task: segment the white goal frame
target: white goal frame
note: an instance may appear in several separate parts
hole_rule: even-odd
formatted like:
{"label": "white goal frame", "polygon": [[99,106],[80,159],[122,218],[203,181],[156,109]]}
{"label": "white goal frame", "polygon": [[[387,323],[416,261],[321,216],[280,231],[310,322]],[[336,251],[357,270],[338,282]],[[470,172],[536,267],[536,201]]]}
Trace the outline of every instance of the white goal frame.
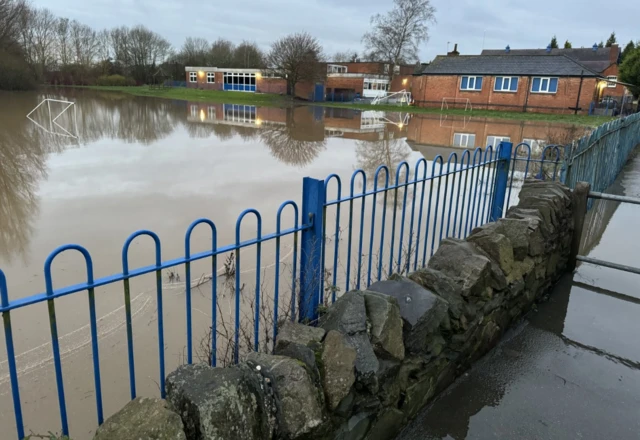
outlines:
{"label": "white goal frame", "polygon": [[[50,134],[78,139],[77,114],[75,102],[46,98],[25,116],[31,121],[46,132]],[[47,103],[49,122],[49,128],[46,127],[39,123],[30,116],[44,104]],[[76,132],[73,133],[61,126],[57,121],[69,108],[73,107],[73,123],[74,127],[70,128]],[[54,117],[51,111],[51,103],[57,103],[65,105],[63,109]],[[57,129],[54,130],[54,125]],[[62,130],[62,132],[56,130]]]}
{"label": "white goal frame", "polygon": [[468,111],[473,111],[472,105],[469,98],[452,98],[444,97],[442,98],[441,111],[442,111],[446,109],[449,109],[448,102],[448,101],[455,102],[453,103],[458,102],[460,101],[465,102],[465,111],[470,110]]}

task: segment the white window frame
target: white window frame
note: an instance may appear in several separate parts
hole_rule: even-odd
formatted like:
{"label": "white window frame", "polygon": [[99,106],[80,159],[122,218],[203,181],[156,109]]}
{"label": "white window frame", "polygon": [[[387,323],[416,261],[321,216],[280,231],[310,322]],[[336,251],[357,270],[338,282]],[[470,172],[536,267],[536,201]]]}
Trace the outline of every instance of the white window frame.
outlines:
{"label": "white window frame", "polygon": [[189,72],[189,81],[192,83],[196,83],[197,81],[197,72]]}
{"label": "white window frame", "polygon": [[[510,137],[508,136],[492,135],[488,135],[487,138],[486,146],[492,145],[494,151],[497,149],[500,142],[510,142]],[[492,138],[493,138],[494,142],[492,143],[488,141]]]}
{"label": "white window frame", "polygon": [[614,82],[609,82],[612,81],[616,81],[618,80],[617,76],[607,76],[606,79],[608,80],[607,84],[607,88],[614,88],[618,85]]}
{"label": "white window frame", "polygon": [[343,73],[347,73],[347,66],[333,64],[329,64],[327,67],[328,73],[339,73],[337,74]]}
{"label": "white window frame", "polygon": [[[504,92],[517,93],[517,88],[519,85],[519,77],[511,76],[498,76],[494,77],[494,91],[500,92]],[[510,89],[511,81],[512,81],[514,80],[518,83],[515,91]],[[497,83],[496,79],[498,78],[502,78],[502,85],[500,89],[497,88]],[[505,84],[506,82],[509,86],[505,89]]]}
{"label": "white window frame", "polygon": [[207,75],[207,82],[208,84],[215,83],[215,73],[213,72],[208,72]]}
{"label": "white window frame", "polygon": [[538,139],[526,138],[522,140],[523,141],[521,142],[529,145],[531,149],[531,153],[537,152],[541,152],[546,146],[547,145],[547,141],[543,139]]}
{"label": "white window frame", "polygon": [[[479,91],[483,90],[481,85],[480,89],[475,88],[476,83],[478,78],[482,78],[484,77],[480,75],[462,75],[460,78],[460,90],[463,91]],[[462,81],[465,76],[468,79],[467,84],[467,88],[463,88],[462,85]],[[473,88],[469,87],[472,78],[473,80],[474,87]],[[482,83],[484,83],[484,80],[482,79]]]}
{"label": "white window frame", "polygon": [[[531,93],[550,94],[556,94],[558,89],[560,85],[560,82],[558,77],[532,77],[531,80],[531,84],[530,89]],[[552,79],[556,79],[557,80],[557,84],[556,91],[549,91],[550,84]],[[538,91],[534,91],[533,88],[533,84],[535,79],[540,79],[540,90]],[[542,84],[544,80],[547,80],[547,86],[546,90],[542,90]]]}
{"label": "white window frame", "polygon": [[394,75],[399,75],[400,73],[400,66],[398,65],[394,65],[393,71]]}
{"label": "white window frame", "polygon": [[[454,133],[453,142],[453,146],[456,147],[465,148],[469,148],[469,142],[470,138],[473,138],[471,148],[475,148],[475,142],[476,134],[474,133]],[[460,136],[461,141],[459,146],[455,144],[455,140],[456,136]]]}
{"label": "white window frame", "polygon": [[194,118],[198,117],[199,110],[199,106],[196,104],[191,104],[190,107],[190,111],[191,117],[195,117]]}

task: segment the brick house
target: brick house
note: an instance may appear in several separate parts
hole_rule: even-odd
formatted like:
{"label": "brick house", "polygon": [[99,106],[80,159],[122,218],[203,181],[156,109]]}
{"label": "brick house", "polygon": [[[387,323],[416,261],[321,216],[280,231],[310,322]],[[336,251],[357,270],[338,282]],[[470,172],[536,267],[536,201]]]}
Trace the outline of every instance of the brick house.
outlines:
{"label": "brick house", "polygon": [[616,43],[609,47],[599,47],[596,43],[590,48],[573,48],[567,49],[561,48],[553,49],[549,46],[545,49],[512,49],[508,47],[503,50],[483,50],[481,55],[528,55],[551,56],[564,55],[583,65],[603,78],[609,80],[606,85],[598,89],[598,94],[595,98],[595,102],[600,102],[605,96],[622,97],[625,93],[625,89],[623,85],[618,83],[618,70],[621,54],[620,48]]}
{"label": "brick house", "polygon": [[389,92],[396,92],[404,89],[409,91],[412,81],[412,77],[415,67],[411,65],[400,65],[392,66],[388,63],[376,62],[331,62],[326,64],[327,68],[327,77],[325,83],[325,92],[328,100],[346,97],[351,98],[356,95],[365,98],[373,98],[385,95]]}
{"label": "brick house", "polygon": [[187,88],[191,88],[215,90],[238,91],[254,93],[263,93],[286,94],[287,89],[286,80],[282,78],[265,77],[260,69],[247,69],[227,68],[205,67],[194,67],[186,66],[185,71]]}
{"label": "brick house", "polygon": [[580,113],[588,113],[592,102],[596,97],[599,89],[606,85],[606,81],[587,67],[564,55],[491,55],[438,56],[428,65],[424,66],[413,80],[412,94],[417,106],[443,106],[443,97],[447,103],[470,104],[476,109],[507,110],[529,112],[546,112],[569,113],[576,111]]}

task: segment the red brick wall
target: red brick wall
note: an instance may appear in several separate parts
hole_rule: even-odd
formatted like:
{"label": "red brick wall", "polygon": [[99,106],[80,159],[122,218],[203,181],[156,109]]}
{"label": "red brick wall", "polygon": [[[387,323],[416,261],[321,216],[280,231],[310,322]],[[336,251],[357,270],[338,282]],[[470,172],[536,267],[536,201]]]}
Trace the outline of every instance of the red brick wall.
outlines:
{"label": "red brick wall", "polygon": [[[615,88],[611,88],[604,86],[602,93],[603,96],[609,95],[610,96],[622,96],[624,93],[624,86],[618,84]],[[607,76],[615,76],[619,78],[619,72],[617,64],[613,64],[603,71],[602,75],[606,77]]]}
{"label": "red brick wall", "polygon": [[336,77],[327,77],[325,85],[326,90],[329,91],[329,89],[335,90],[336,89],[342,89],[353,90],[357,93],[360,93],[362,96],[363,90],[364,78],[358,78]]}
{"label": "red brick wall", "polygon": [[279,94],[284,95],[287,91],[287,86],[286,79],[280,78],[257,78],[256,81],[256,91],[260,93],[264,93]]}
{"label": "red brick wall", "polygon": [[[419,106],[441,107],[443,98],[468,98],[474,108],[483,109],[521,111],[526,107],[527,112],[551,112],[570,113],[569,107],[575,106],[581,79],[559,77],[557,93],[553,94],[534,93],[530,92],[530,77],[519,77],[518,92],[494,92],[494,77],[484,76],[482,90],[478,91],[460,91],[461,76],[453,75],[423,75],[413,80],[413,96]],[[596,82],[595,78],[583,78],[583,82],[579,105],[583,112],[588,112],[589,106],[593,99]],[[459,100],[458,105],[464,105]]]}
{"label": "red brick wall", "polygon": [[218,72],[215,73],[215,83],[207,83],[207,72],[197,72],[197,83],[190,82],[190,72],[186,72],[186,80],[187,88],[193,88],[211,90],[222,90],[222,73]]}
{"label": "red brick wall", "polygon": [[394,77],[391,82],[390,91],[395,92],[405,89],[404,90],[410,91],[412,87],[414,76],[410,75],[400,75]]}

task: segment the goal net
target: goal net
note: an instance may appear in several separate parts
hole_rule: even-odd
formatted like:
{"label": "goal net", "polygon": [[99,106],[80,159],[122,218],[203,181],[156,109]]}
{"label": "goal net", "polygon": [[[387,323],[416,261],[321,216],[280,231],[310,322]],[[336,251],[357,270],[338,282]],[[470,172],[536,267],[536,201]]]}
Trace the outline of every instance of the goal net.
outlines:
{"label": "goal net", "polygon": [[404,90],[400,90],[402,91],[388,93],[383,96],[379,96],[373,99],[371,103],[372,105],[381,104],[393,104],[402,106],[403,105],[409,105],[411,102],[411,93]]}
{"label": "goal net", "polygon": [[472,106],[469,98],[446,98],[446,97],[442,99],[441,110],[456,109],[461,109],[472,111]]}

